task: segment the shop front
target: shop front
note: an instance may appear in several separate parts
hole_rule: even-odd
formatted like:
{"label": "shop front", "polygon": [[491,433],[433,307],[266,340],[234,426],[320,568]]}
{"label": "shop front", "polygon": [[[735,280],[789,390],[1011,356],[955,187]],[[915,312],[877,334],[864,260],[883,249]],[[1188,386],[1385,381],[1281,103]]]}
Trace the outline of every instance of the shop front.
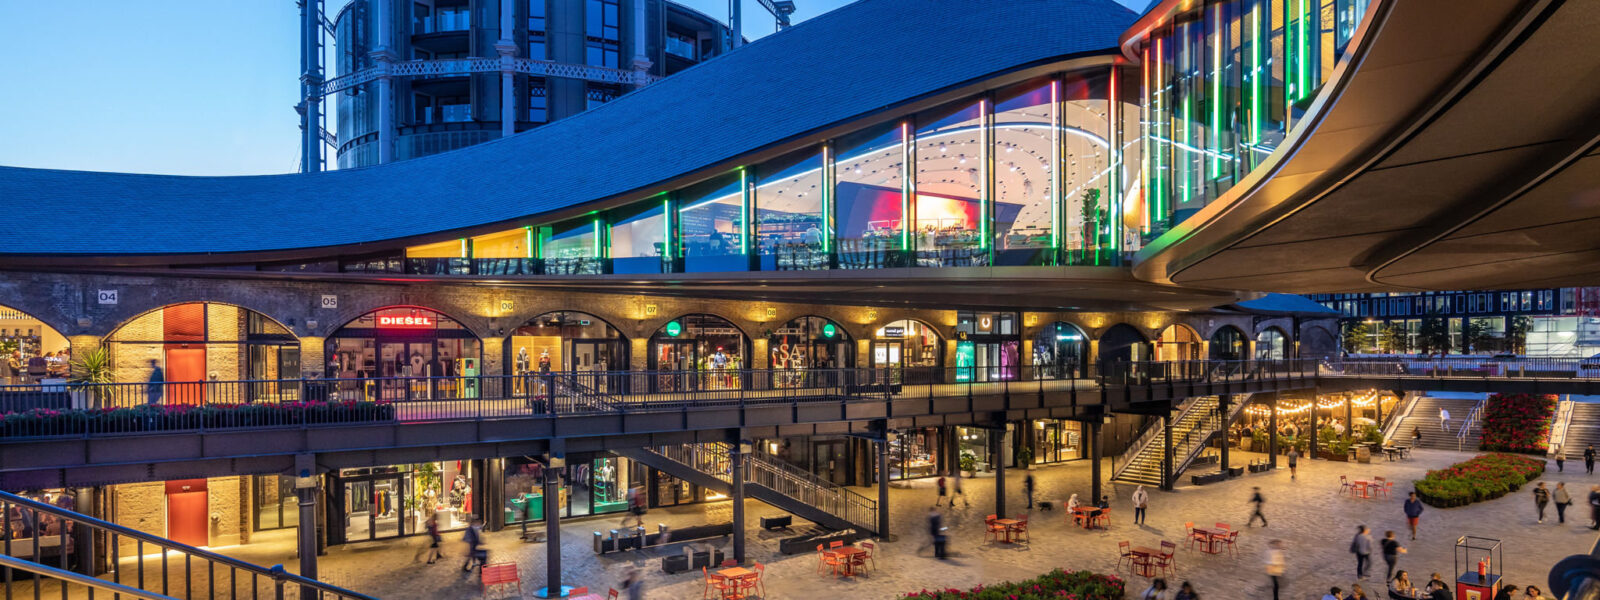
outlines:
{"label": "shop front", "polygon": [[941,340],[939,335],[933,327],[916,320],[899,320],[879,328],[875,333],[872,345],[872,369],[887,370],[892,382],[914,384],[943,382]]}
{"label": "shop front", "polygon": [[481,373],[481,343],[475,335],[453,318],[433,310],[419,307],[388,307],[361,316],[335,331],[326,341],[326,376],[364,381],[343,381],[341,391],[346,400],[363,399],[473,398],[479,396],[477,375]]}
{"label": "shop front", "polygon": [[[193,404],[206,402],[213,389],[203,383],[210,381],[257,381],[261,383],[244,388],[249,398],[231,398],[227,401],[272,401],[280,392],[274,380],[297,379],[301,374],[299,340],[289,330],[266,316],[237,306],[213,303],[186,303],[168,306],[142,314],[122,325],[106,339],[116,380],[122,382],[141,382],[150,379],[153,366],[162,368],[165,381],[171,382],[163,402],[169,404]],[[190,381],[195,385],[178,385]]]}
{"label": "shop front", "polygon": [[1085,456],[1083,441],[1083,426],[1081,422],[1066,420],[1040,419],[1028,422],[1032,440],[1030,451],[1032,464],[1047,464],[1079,459]]}
{"label": "shop front", "polygon": [[657,374],[651,382],[655,391],[672,391],[734,389],[743,387],[741,370],[748,367],[747,352],[748,340],[739,328],[725,319],[713,315],[693,314],[683,316],[666,323],[651,337],[649,368]]}
{"label": "shop front", "polygon": [[890,436],[888,453],[889,473],[891,479],[900,480],[937,476],[943,468],[939,457],[943,456],[944,442],[940,427],[910,429]]}
{"label": "shop front", "polygon": [[0,364],[0,385],[32,383],[48,378],[64,377],[70,368],[71,356],[70,345],[64,336],[52,328],[24,313],[4,306],[0,306],[0,361],[13,364]]}
{"label": "shop front", "polygon": [[768,338],[771,369],[778,372],[774,374],[775,384],[781,387],[802,387],[810,385],[828,385],[835,380],[808,378],[806,371],[849,368],[854,366],[854,356],[853,345],[847,332],[835,323],[825,318],[808,316],[792,320],[772,332]]}
{"label": "shop front", "polygon": [[391,538],[425,533],[427,520],[436,516],[440,531],[465,529],[482,503],[480,474],[472,461],[457,460],[341,470],[330,475],[328,527],[329,544],[340,544]]}
{"label": "shop front", "polygon": [[511,366],[513,392],[521,395],[526,387],[537,385],[539,380],[530,376],[538,373],[559,372],[596,374],[618,372],[615,376],[583,376],[583,383],[603,392],[618,391],[628,380],[621,372],[629,367],[628,343],[618,330],[599,318],[580,312],[553,312],[533,318],[512,332],[505,347],[505,364]]}
{"label": "shop front", "polygon": [[[559,468],[557,493],[558,519],[625,512],[628,508],[627,490],[642,481],[635,477],[635,465],[629,459],[605,455],[579,454],[569,460],[567,465]],[[504,458],[503,499],[504,524],[541,523],[545,520],[544,481],[547,465],[527,457]]]}
{"label": "shop front", "polygon": [[1013,380],[1019,377],[1021,340],[1019,320],[1016,313],[970,312],[960,312],[957,319],[956,382],[979,382]]}
{"label": "shop front", "polygon": [[1032,351],[1033,378],[1038,379],[1068,379],[1086,377],[1088,347],[1087,336],[1073,324],[1062,322],[1055,322],[1046,326],[1035,336]]}

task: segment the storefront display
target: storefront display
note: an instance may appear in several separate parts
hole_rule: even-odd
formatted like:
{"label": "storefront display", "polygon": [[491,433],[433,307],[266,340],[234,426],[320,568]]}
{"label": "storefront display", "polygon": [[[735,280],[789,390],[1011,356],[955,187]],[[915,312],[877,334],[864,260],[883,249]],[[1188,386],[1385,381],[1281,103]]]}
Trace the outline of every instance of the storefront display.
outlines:
{"label": "storefront display", "polygon": [[348,323],[328,337],[326,344],[327,376],[345,379],[381,378],[376,381],[348,381],[342,383],[341,394],[344,400],[396,400],[438,398],[470,398],[478,396],[476,375],[480,374],[481,344],[474,334],[451,317],[429,309],[417,307],[390,307],[371,312]]}
{"label": "storefront display", "polygon": [[[623,512],[627,510],[627,490],[633,484],[631,463],[628,459],[616,457],[601,457],[569,464],[559,471],[558,498],[559,516],[563,518]],[[509,525],[527,522],[533,523],[545,520],[544,491],[545,465],[523,456],[505,459],[503,493],[505,523]]]}
{"label": "storefront display", "polygon": [[1074,325],[1063,322],[1054,322],[1044,327],[1034,338],[1032,356],[1033,378],[1038,379],[1064,379],[1086,377],[1088,338]]}
{"label": "storefront display", "polygon": [[651,337],[650,352],[650,369],[659,373],[651,384],[659,391],[672,391],[702,389],[735,389],[743,386],[740,370],[747,368],[747,340],[742,331],[726,320],[713,315],[695,314],[676,318],[663,326]]}
{"label": "storefront display", "polygon": [[1016,313],[962,312],[958,314],[956,330],[961,339],[957,346],[956,382],[1014,380],[1018,378],[1020,366],[1020,324]]}
{"label": "storefront display", "polygon": [[1083,458],[1082,424],[1075,421],[1043,419],[1031,421],[1031,431],[1033,438],[1032,460],[1034,464],[1044,464]]}
{"label": "storefront display", "polygon": [[888,451],[889,473],[891,479],[908,479],[935,476],[938,472],[937,454],[941,446],[939,428],[922,428],[904,432],[890,438]]}
{"label": "storefront display", "polygon": [[[614,327],[594,316],[576,312],[554,312],[536,317],[512,331],[505,349],[506,363],[515,377],[512,382],[515,394],[524,394],[523,388],[541,384],[539,379],[525,377],[533,374],[553,372],[598,373],[628,370],[628,342]],[[626,382],[628,377],[619,376],[585,378],[583,383],[602,391],[610,391]]]}
{"label": "storefront display", "polygon": [[207,402],[208,387],[200,384],[207,381],[261,381],[258,385],[248,386],[244,391],[251,395],[243,401],[277,401],[281,391],[273,380],[298,378],[301,374],[299,340],[293,333],[275,321],[258,313],[232,305],[212,303],[185,303],[172,305],[142,314],[120,327],[106,339],[116,380],[125,382],[144,381],[150,377],[152,361],[163,370],[163,378],[171,383],[194,382],[194,386],[170,385],[164,404],[197,404]]}
{"label": "storefront display", "polygon": [[[831,321],[820,317],[802,317],[791,321],[773,331],[768,340],[771,370],[784,372],[775,374],[775,385],[783,387],[801,387],[809,383],[802,371],[806,370],[847,368],[853,366],[853,345],[844,329]],[[826,385],[826,381],[811,381],[811,385]]]}
{"label": "storefront display", "polygon": [[888,370],[892,383],[931,383],[944,381],[941,369],[942,354],[939,334],[933,328],[919,321],[901,320],[886,324],[875,332],[872,348],[872,368]]}
{"label": "storefront display", "polygon": [[348,543],[425,533],[427,518],[436,515],[440,530],[462,529],[470,524],[478,482],[470,461],[445,461],[391,466],[341,470],[334,478],[330,489],[333,510],[330,520],[330,543]]}

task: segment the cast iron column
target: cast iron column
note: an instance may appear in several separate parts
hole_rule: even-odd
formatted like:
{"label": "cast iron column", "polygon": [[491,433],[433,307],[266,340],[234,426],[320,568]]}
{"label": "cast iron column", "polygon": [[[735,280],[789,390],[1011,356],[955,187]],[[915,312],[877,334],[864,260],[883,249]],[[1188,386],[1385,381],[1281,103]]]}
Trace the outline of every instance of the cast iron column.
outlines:
{"label": "cast iron column", "polygon": [[733,539],[733,558],[740,564],[745,563],[745,518],[743,505],[745,500],[744,489],[744,454],[741,442],[735,442],[730,452],[731,466],[731,484]]}
{"label": "cast iron column", "polygon": [[1320,431],[1319,424],[1320,410],[1317,406],[1317,399],[1314,393],[1311,402],[1310,415],[1309,420],[1310,436],[1307,459],[1313,459],[1318,456]]}
{"label": "cast iron column", "polygon": [[1170,415],[1163,415],[1162,424],[1164,434],[1161,485],[1162,490],[1171,491],[1174,485],[1173,462],[1173,439],[1172,420]]}
{"label": "cast iron column", "polygon": [[1096,501],[1103,495],[1101,465],[1103,454],[1101,435],[1102,423],[1099,419],[1088,423],[1089,427],[1089,438],[1087,442],[1090,447],[1091,469],[1091,495]]}
{"label": "cast iron column", "polygon": [[551,598],[562,597],[564,594],[561,582],[561,566],[559,516],[559,469],[565,468],[564,457],[552,455],[548,459],[549,466],[544,469],[544,482],[543,499],[547,533],[547,585],[543,597]]}
{"label": "cast iron column", "polygon": [[1231,400],[1231,395],[1219,395],[1218,400],[1218,415],[1222,440],[1220,452],[1220,459],[1219,472],[1226,477],[1230,463],[1230,448],[1231,444],[1230,433],[1230,428],[1226,418]]}
{"label": "cast iron column", "polygon": [[991,461],[995,466],[996,479],[995,490],[996,514],[998,518],[1005,518],[1005,467],[1006,457],[1000,456],[1002,446],[1001,437],[1004,433],[1004,429],[1000,429],[1000,436],[990,432],[989,439]]}
{"label": "cast iron column", "polygon": [[1275,397],[1271,406],[1269,430],[1269,464],[1272,469],[1276,469],[1278,462],[1278,411]]}
{"label": "cast iron column", "polygon": [[1345,436],[1347,440],[1352,439],[1354,430],[1353,423],[1353,415],[1352,402],[1350,397],[1346,394],[1345,401],[1346,414],[1345,425]]}
{"label": "cast iron column", "polygon": [[[314,485],[310,487],[301,487],[296,490],[298,498],[298,521],[297,540],[300,563],[299,575],[311,579],[318,579],[317,556],[316,509],[318,488]],[[303,597],[314,597],[316,591],[302,588]]]}
{"label": "cast iron column", "polygon": [[880,539],[888,539],[889,533],[888,497],[890,478],[888,468],[888,452],[889,442],[886,434],[885,440],[877,443],[878,511],[877,519],[878,529],[878,535]]}

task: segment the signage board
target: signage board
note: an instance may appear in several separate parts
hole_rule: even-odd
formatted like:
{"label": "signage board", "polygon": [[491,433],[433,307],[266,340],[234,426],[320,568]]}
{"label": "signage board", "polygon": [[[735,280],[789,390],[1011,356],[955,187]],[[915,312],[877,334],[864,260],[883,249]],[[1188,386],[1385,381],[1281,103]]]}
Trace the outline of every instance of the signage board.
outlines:
{"label": "signage board", "polygon": [[119,301],[119,290],[111,290],[97,290],[97,298],[98,304],[105,305],[117,305]]}
{"label": "signage board", "polygon": [[382,328],[401,329],[415,329],[432,328],[436,325],[433,317],[425,315],[419,316],[378,316],[378,327]]}
{"label": "signage board", "polygon": [[882,333],[881,337],[886,338],[903,338],[905,334],[905,328],[902,326],[887,326],[882,329]]}
{"label": "signage board", "polygon": [[338,309],[338,299],[337,295],[331,294],[323,294],[321,296],[320,307],[324,309]]}

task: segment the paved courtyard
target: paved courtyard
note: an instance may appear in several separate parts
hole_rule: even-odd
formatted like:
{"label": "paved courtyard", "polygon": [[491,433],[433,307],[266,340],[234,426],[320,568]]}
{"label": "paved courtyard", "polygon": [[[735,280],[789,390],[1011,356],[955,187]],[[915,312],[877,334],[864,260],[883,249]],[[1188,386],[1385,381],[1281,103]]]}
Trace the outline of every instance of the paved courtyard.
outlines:
{"label": "paved courtyard", "polygon": [[[757,517],[780,512],[756,501],[748,503],[749,558],[767,564],[768,599],[831,597],[887,600],[903,592],[936,587],[963,587],[1029,577],[1056,567],[1114,572],[1118,541],[1154,546],[1161,540],[1179,542],[1176,580],[1190,580],[1209,598],[1270,598],[1262,560],[1269,539],[1283,539],[1289,564],[1287,599],[1318,598],[1332,584],[1348,589],[1354,578],[1354,559],[1347,549],[1357,524],[1368,524],[1377,540],[1385,529],[1397,530],[1409,551],[1399,562],[1418,582],[1436,570],[1451,579],[1453,541],[1463,534],[1504,540],[1506,582],[1544,587],[1549,567],[1563,556],[1587,551],[1596,540],[1581,509],[1589,484],[1600,479],[1583,476],[1581,467],[1544,476],[1547,482],[1566,481],[1578,502],[1566,526],[1537,522],[1531,496],[1526,491],[1493,501],[1455,509],[1430,509],[1423,515],[1417,541],[1404,540],[1403,491],[1391,499],[1360,500],[1336,493],[1338,475],[1389,477],[1400,491],[1425,472],[1469,457],[1469,453],[1424,450],[1408,461],[1366,464],[1302,461],[1298,482],[1290,480],[1287,469],[1202,487],[1184,486],[1171,493],[1153,491],[1147,525],[1131,526],[1130,485],[1111,485],[1114,522],[1109,530],[1086,531],[1068,524],[1064,512],[1033,512],[1032,543],[1012,545],[985,541],[981,520],[993,511],[993,479],[982,475],[965,486],[971,504],[946,511],[954,555],[948,562],[933,559],[924,520],[935,495],[931,479],[898,484],[890,491],[895,541],[879,545],[877,568],[867,577],[840,579],[818,573],[814,554],[783,556],[777,552],[780,535],[759,530]],[[478,598],[477,578],[459,570],[464,547],[455,533],[446,540],[447,560],[429,566],[422,561],[423,537],[334,547],[320,561],[324,580],[385,598]],[[592,531],[616,527],[617,517],[567,523],[563,528],[564,581],[605,592],[634,567],[646,573],[649,599],[699,598],[704,588],[699,573],[668,575],[659,570],[659,557],[681,551],[681,545],[598,557],[591,550]],[[1206,524],[1222,521],[1242,528],[1250,511],[1247,501],[1252,485],[1263,489],[1270,526],[1244,529],[1237,558],[1186,551],[1181,539],[1186,520]],[[522,566],[525,598],[543,583],[545,543],[522,543],[513,529],[488,535],[493,561],[514,560]],[[1042,498],[1060,501],[1075,491],[1087,497],[1089,464],[1083,462],[1034,470]],[[723,502],[704,506],[652,510],[647,524],[690,525],[728,520],[732,505]],[[254,561],[295,567],[285,543],[259,543],[224,551]],[[1026,472],[1008,470],[1009,513],[1025,512],[1020,483]],[[1245,464],[1257,455],[1234,453],[1235,465]],[[1380,558],[1372,582],[1381,586],[1383,566]],[[1144,578],[1134,577],[1130,588],[1142,591]],[[731,551],[728,539],[711,541]]]}

